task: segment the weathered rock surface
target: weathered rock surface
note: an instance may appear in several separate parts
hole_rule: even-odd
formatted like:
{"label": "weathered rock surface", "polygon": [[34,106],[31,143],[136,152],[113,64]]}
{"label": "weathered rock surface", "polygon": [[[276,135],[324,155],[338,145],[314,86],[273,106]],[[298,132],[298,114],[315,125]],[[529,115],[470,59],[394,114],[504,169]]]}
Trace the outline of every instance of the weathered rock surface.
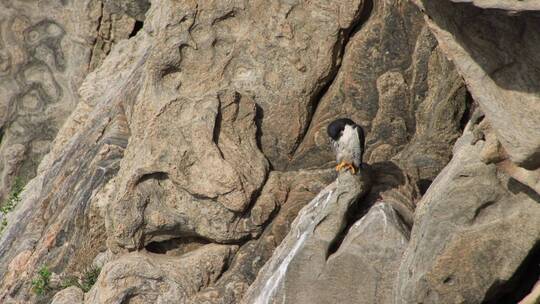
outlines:
{"label": "weathered rock surface", "polygon": [[120,15],[126,14],[142,22],[145,18],[145,14],[150,6],[150,2],[147,0],[104,0],[105,5],[107,9],[108,9],[112,12],[121,12]]}
{"label": "weathered rock surface", "polygon": [[520,299],[518,295],[512,295],[511,291],[521,284],[531,284],[522,280],[517,268],[534,266],[522,266],[537,253],[540,236],[540,207],[538,195],[497,169],[496,165],[483,163],[479,157],[485,141],[471,145],[472,133],[467,132],[458,141],[454,150],[454,157],[448,166],[442,171],[418,204],[410,243],[400,267],[395,303],[513,303]]}
{"label": "weathered rock surface", "polygon": [[[264,282],[266,270],[255,280],[264,263],[271,269],[286,247],[299,229],[289,232],[298,212],[336,177],[325,127],[335,117],[351,117],[365,128],[367,136],[366,171],[372,172],[372,187],[359,204],[352,206],[354,187],[345,189],[326,218],[307,225],[310,237],[290,264],[276,294],[285,296],[288,303],[478,303],[516,302],[532,290],[539,245],[537,189],[540,182],[535,153],[537,142],[536,87],[536,16],[533,1],[475,1],[418,3],[431,18],[426,24],[418,7],[406,1],[389,0],[305,1],[155,1],[135,0],[109,1],[39,1],[15,34],[6,34],[2,22],[2,37],[26,47],[25,28],[39,23],[52,8],[87,6],[88,10],[76,9],[50,17],[65,33],[62,39],[39,36],[34,49],[16,49],[47,65],[63,92],[59,98],[64,106],[39,112],[55,122],[30,125],[34,132],[42,125],[53,128],[49,141],[74,105],[78,104],[51,146],[38,151],[44,156],[34,179],[29,183],[0,240],[0,303],[49,303],[57,289],[37,297],[31,291],[31,281],[42,266],[48,267],[56,276],[79,273],[91,265],[103,267],[97,283],[84,297],[79,289],[71,288],[58,292],[54,303],[239,303],[254,281],[253,291]],[[0,111],[4,139],[0,151],[6,165],[0,169],[11,178],[27,170],[29,140],[10,135],[26,110],[17,103],[17,111]],[[470,114],[473,97],[486,114],[473,139],[468,130],[452,154],[452,148]],[[46,49],[59,43],[67,69],[57,72],[56,59]],[[40,71],[2,78],[35,81]],[[57,87],[42,82],[34,88],[51,95]],[[76,15],[83,10],[91,15],[77,27]],[[472,97],[468,95],[461,74],[466,78]],[[415,210],[420,196],[427,190],[419,209]],[[413,230],[411,244],[407,244],[410,226]],[[524,36],[509,36],[519,28]],[[443,51],[459,66],[457,70]],[[437,176],[453,156],[452,163]]]}
{"label": "weathered rock surface", "polygon": [[184,303],[184,299],[217,280],[228,264],[237,248],[236,246],[210,244],[182,256],[170,256],[140,252],[133,252],[107,264],[102,269],[103,273],[92,290],[85,296],[85,303],[99,303],[108,304],[129,302],[134,303]]}
{"label": "weathered rock surface", "polygon": [[409,234],[408,230],[390,204],[382,201],[373,206],[368,213],[350,227],[338,250],[327,258],[326,264],[322,269],[320,275],[313,286],[301,286],[301,284],[289,284],[288,290],[290,294],[295,288],[307,288],[309,292],[304,294],[307,298],[299,303],[393,303],[393,297],[394,283],[402,256],[407,246]]}
{"label": "weathered rock surface", "polygon": [[[1,300],[22,302],[37,301],[30,291],[30,281],[36,270],[45,264],[57,273],[88,266],[97,254],[105,249],[105,216],[109,248],[117,253],[140,249],[145,245],[180,237],[193,237],[205,242],[239,243],[259,234],[272,211],[250,212],[253,202],[267,179],[269,164],[259,150],[259,145],[275,167],[280,167],[306,126],[314,99],[335,73],[345,40],[352,26],[358,22],[361,9],[361,1],[339,2],[339,11],[330,10],[331,3],[307,3],[278,4],[265,2],[208,2],[197,5],[191,2],[163,1],[151,7],[142,30],[128,42],[120,42],[100,67],[89,76],[80,90],[82,99],[60,133],[50,154],[43,160],[37,177],[30,183],[16,212],[9,217],[9,223],[25,221],[19,225],[9,225],[1,241]],[[195,117],[187,118],[190,106]]]}
{"label": "weathered rock surface", "polygon": [[287,234],[298,212],[322,190],[335,179],[335,171],[331,170],[315,170],[280,172],[275,171],[271,172],[256,205],[264,208],[253,208],[251,212],[261,214],[256,218],[265,218],[264,213],[273,210],[277,213],[258,239],[249,241],[239,249],[230,267],[217,282],[190,299],[189,303],[197,304],[202,303],[231,304],[240,302],[244,294],[257,275],[260,269],[271,256],[276,247],[280,244]]}
{"label": "weathered rock surface", "polygon": [[479,7],[483,8],[496,9],[500,9],[512,11],[528,11],[526,10],[536,11],[540,10],[540,3],[535,0],[520,0],[516,1],[494,0],[452,0],[452,2],[459,3],[471,3]]}
{"label": "weathered rock surface", "polygon": [[56,1],[42,1],[38,2],[18,1],[1,1],[0,6],[0,18],[2,22],[0,30],[0,202],[6,197],[16,176],[26,181],[35,176],[37,167],[44,155],[50,151],[51,143],[61,126],[75,107],[78,101],[77,91],[87,73],[100,63],[100,59],[106,55],[111,45],[122,39],[126,39],[133,28],[133,19],[103,10],[101,2],[96,0]]}
{"label": "weathered rock surface", "polygon": [[57,293],[52,300],[51,304],[82,304],[84,299],[84,293],[80,288],[73,286],[71,286]]}
{"label": "weathered rock surface", "polygon": [[[303,209],[291,226],[291,231],[272,255],[272,257],[260,271],[257,277],[241,303],[309,303],[307,296],[312,295],[310,287],[315,287],[316,278],[321,274],[325,266],[325,262],[340,234],[343,230],[347,211],[356,200],[368,191],[371,183],[369,174],[361,170],[362,175],[354,176],[348,173],[340,174],[337,180],[322,191]],[[309,272],[303,271],[310,268]]]}
{"label": "weathered rock surface", "polygon": [[473,98],[477,101],[497,133],[497,138],[510,156],[512,161],[527,169],[537,169],[540,165],[540,90],[537,84],[540,82],[540,73],[538,69],[540,62],[540,54],[537,47],[540,42],[540,37],[536,28],[540,20],[536,11],[528,12],[529,9],[540,9],[540,4],[536,1],[473,1],[479,6],[517,11],[520,15],[510,14],[505,10],[481,9],[467,3],[454,3],[448,0],[440,1],[430,1],[416,0],[429,17],[427,21],[438,40],[441,47],[454,62],[465,79]]}
{"label": "weathered rock surface", "polygon": [[[351,226],[338,250],[329,256],[324,256],[327,251],[312,247],[304,249],[309,255],[298,254],[299,263],[293,260],[286,277],[290,279],[282,283],[283,288],[282,295],[275,295],[274,300],[254,302],[249,300],[245,303],[393,303],[392,292],[400,260],[408,241],[408,231],[389,204],[381,202],[373,206],[365,216]],[[316,242],[307,242],[306,247],[313,246]],[[257,280],[251,288],[257,288]],[[316,230],[325,229],[320,225]]]}
{"label": "weathered rock surface", "polygon": [[296,152],[290,167],[319,166],[334,159],[326,133],[326,126],[336,117],[350,117],[366,129],[367,150],[364,159],[371,164],[395,159],[411,175],[428,185],[451,158],[451,146],[461,133],[460,121],[465,111],[466,89],[464,83],[454,67],[443,55],[416,7],[407,1],[373,1],[372,7],[368,7],[364,13],[368,19],[359,27],[348,43],[341,67],[334,81],[318,105],[311,123],[302,143]]}

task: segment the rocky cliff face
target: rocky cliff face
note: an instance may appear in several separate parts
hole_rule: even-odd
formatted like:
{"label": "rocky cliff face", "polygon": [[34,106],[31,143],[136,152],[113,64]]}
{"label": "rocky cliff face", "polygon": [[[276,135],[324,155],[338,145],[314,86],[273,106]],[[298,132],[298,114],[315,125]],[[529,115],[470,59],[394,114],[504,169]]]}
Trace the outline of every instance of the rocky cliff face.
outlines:
{"label": "rocky cliff face", "polygon": [[[534,1],[402,1],[395,0],[253,1],[96,1],[82,1],[43,1],[36,5],[22,1],[5,4],[3,30],[5,99],[0,99],[2,125],[0,193],[6,196],[15,175],[29,180],[14,211],[0,217],[8,223],[0,238],[0,303],[378,303],[515,303],[531,293],[540,275],[540,168],[538,86],[539,51],[535,26],[539,22]],[[366,129],[366,164],[357,178],[341,173],[337,182],[326,132],[327,123],[338,117],[350,117]],[[91,267],[102,269],[90,284],[83,278]]]}
{"label": "rocky cliff face", "polygon": [[0,6],[0,17],[2,21],[0,39],[0,182],[0,199],[5,198],[17,176],[26,182],[35,176],[37,167],[43,156],[50,151],[52,142],[61,126],[79,101],[77,91],[87,73],[100,64],[115,43],[128,37],[133,29],[135,20],[120,12],[113,12],[99,1],[41,1],[37,4],[26,1],[1,1]]}

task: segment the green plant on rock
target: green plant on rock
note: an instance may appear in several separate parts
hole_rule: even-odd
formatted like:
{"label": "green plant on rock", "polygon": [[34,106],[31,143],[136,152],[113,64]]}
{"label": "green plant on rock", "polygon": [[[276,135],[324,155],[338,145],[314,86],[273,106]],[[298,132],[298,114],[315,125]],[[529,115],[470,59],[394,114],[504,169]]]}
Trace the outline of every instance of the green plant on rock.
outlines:
{"label": "green plant on rock", "polygon": [[7,217],[6,219],[8,213],[11,212],[20,201],[21,200],[20,195],[24,188],[24,184],[22,178],[16,177],[10,193],[7,199],[3,203],[0,207],[0,213],[2,217],[0,224],[0,235],[8,224]]}
{"label": "green plant on rock", "polygon": [[80,279],[74,276],[70,276],[65,279],[62,283],[62,288],[66,288],[71,286],[75,286],[81,289],[85,293],[89,291],[96,282],[102,268],[95,267],[93,266],[85,270]]}
{"label": "green plant on rock", "polygon": [[96,282],[102,268],[94,267],[93,266],[88,269],[87,269],[83,275],[82,280],[82,288],[81,288],[84,292],[88,292]]}
{"label": "green plant on rock", "polygon": [[32,289],[37,295],[41,295],[46,293],[52,290],[52,289],[49,284],[50,282],[50,278],[52,274],[49,269],[45,266],[38,271],[37,277],[33,280],[32,281]]}

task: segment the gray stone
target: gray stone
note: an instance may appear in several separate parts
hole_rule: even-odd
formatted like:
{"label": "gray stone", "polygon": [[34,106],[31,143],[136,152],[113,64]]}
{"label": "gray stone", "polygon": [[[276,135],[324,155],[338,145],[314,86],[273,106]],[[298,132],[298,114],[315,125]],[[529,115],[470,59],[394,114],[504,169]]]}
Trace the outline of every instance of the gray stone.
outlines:
{"label": "gray stone", "polygon": [[257,275],[260,269],[272,255],[273,252],[286,236],[299,211],[306,205],[322,190],[335,179],[335,170],[307,170],[283,172],[272,171],[257,201],[256,206],[251,212],[259,214],[255,218],[265,218],[264,213],[271,211],[277,214],[269,221],[260,237],[257,239],[246,242],[238,251],[230,267],[214,285],[202,291],[190,299],[189,303],[196,304],[204,303],[227,304],[234,304],[239,303],[244,294]]}
{"label": "gray stone", "polygon": [[102,268],[102,273],[90,292],[86,295],[84,304],[106,304],[121,303],[128,301],[135,303],[183,303],[186,298],[215,281],[221,274],[224,268],[228,267],[228,262],[236,250],[236,246],[210,244],[179,257],[174,257],[141,252],[130,253],[122,256],[116,260],[108,263]]}
{"label": "gray stone", "polygon": [[455,145],[453,158],[449,164],[439,175],[419,203],[415,213],[415,220],[411,235],[411,240],[401,264],[397,281],[396,303],[472,303],[486,303],[504,296],[507,290],[517,286],[504,284],[515,284],[514,274],[534,247],[540,240],[540,207],[535,194],[502,172],[497,170],[496,165],[483,163],[479,156],[485,142],[481,141],[474,146],[470,145],[473,134],[467,130]]}
{"label": "gray stone", "polygon": [[0,20],[2,20],[0,39],[0,203],[7,195],[17,176],[26,182],[35,176],[37,167],[42,158],[50,151],[53,139],[74,108],[78,101],[77,91],[85,76],[100,63],[112,45],[127,37],[133,28],[134,20],[123,15],[114,15],[103,9],[100,1],[96,0],[57,1],[49,0],[36,3],[18,0],[0,2]]}
{"label": "gray stone", "polygon": [[[392,303],[394,276],[415,217],[413,240],[398,279],[398,292],[405,300],[420,298],[430,289],[430,296],[467,301],[493,300],[530,251],[538,233],[538,214],[529,196],[536,194],[509,176],[536,190],[539,184],[538,169],[521,167],[506,157],[507,148],[496,125],[477,138],[473,149],[460,140],[452,163],[435,182],[414,214],[420,196],[452,157],[452,147],[468,116],[466,87],[453,63],[447,59],[427,26],[418,7],[406,1],[265,1],[154,1],[144,16],[146,1],[109,1],[102,6],[89,0],[59,1],[69,6],[87,4],[93,19],[91,37],[83,42],[84,73],[62,76],[72,81],[70,105],[76,108],[53,141],[37,142],[34,149],[46,153],[33,180],[29,182],[15,211],[7,216],[9,224],[0,240],[0,303],[48,303],[55,291],[38,297],[31,292],[31,281],[40,267],[46,266],[62,276],[81,272],[91,265],[105,265],[94,288],[86,296],[86,303],[140,302],[238,304],[252,283],[255,290],[265,278],[264,264],[283,258],[284,248],[272,253],[280,244],[286,249],[297,230],[293,224],[297,213],[319,192],[334,180],[333,157],[324,128],[335,117],[351,117],[364,127],[367,134],[366,173],[372,172],[373,187],[362,200],[361,208],[350,208],[358,188],[348,188],[312,230],[308,241],[288,269],[279,293],[295,303],[314,302]],[[1,174],[17,177],[28,154],[26,142],[13,142],[10,132],[19,130],[15,123],[1,131],[5,136],[0,150]],[[535,21],[531,12],[502,12],[501,24],[494,21],[503,34],[515,29],[513,22],[505,31],[511,13],[517,24]],[[134,15],[144,27],[127,41],[136,20],[120,14]],[[463,3],[454,5],[484,12],[491,23],[494,12]],[[501,260],[500,267],[477,262],[486,256]],[[0,102],[0,120],[8,113],[6,103]],[[405,264],[412,268],[412,279],[405,278]],[[535,122],[524,116],[522,125],[531,126]],[[493,115],[486,114],[485,125],[492,125]],[[48,14],[47,1],[40,1],[41,9]],[[69,45],[70,29],[61,42]],[[508,117],[508,126],[519,116]],[[535,48],[524,46],[525,54]]]}
{"label": "gray stone", "polygon": [[83,292],[80,288],[73,286],[66,288],[55,294],[55,295],[52,300],[51,304],[82,304],[84,299],[84,294]]}
{"label": "gray stone", "polygon": [[91,265],[96,255],[107,248],[120,255],[157,243],[172,241],[177,238],[194,238],[201,243],[242,243],[261,234],[275,206],[260,207],[255,201],[268,177],[269,168],[283,168],[307,126],[314,100],[336,73],[349,30],[360,21],[361,1],[333,1],[337,3],[291,2],[282,4],[260,0],[246,3],[242,1],[210,1],[199,3],[180,1],[157,1],[147,13],[143,29],[128,41],[119,41],[99,67],[89,74],[79,90],[80,98],[76,108],[57,136],[49,154],[42,160],[36,177],[28,184],[18,207],[9,217],[9,224],[0,240],[0,301],[36,302],[37,298],[30,292],[32,278],[41,266],[47,266],[57,272],[80,271]]}
{"label": "gray stone", "polygon": [[529,10],[532,11],[536,11],[540,10],[540,3],[535,0],[519,0],[515,1],[499,0],[452,0],[453,2],[458,3],[471,3],[479,7],[487,9],[501,9],[511,11],[525,11]]}
{"label": "gray stone", "polygon": [[537,1],[479,1],[486,7],[517,10],[520,16],[514,16],[503,10],[481,9],[466,3],[454,3],[450,1],[432,1],[416,0],[429,17],[427,20],[441,47],[457,67],[464,78],[473,97],[479,104],[496,133],[499,140],[513,162],[530,170],[540,167],[540,96],[537,84],[540,80],[540,73],[537,68],[540,62],[540,54],[537,49],[540,38],[535,28],[538,23],[536,12],[527,12],[526,6],[539,6]]}
{"label": "gray stone", "polygon": [[150,2],[147,0],[104,0],[105,5],[113,12],[119,11],[132,17],[140,21],[145,21],[145,14],[150,6]]}
{"label": "gray stone", "polygon": [[317,167],[334,162],[333,153],[326,134],[326,127],[334,118],[349,117],[362,126],[366,133],[366,152],[363,159],[371,164],[393,160],[413,178],[413,182],[421,182],[428,185],[451,158],[451,146],[461,133],[460,121],[464,114],[466,106],[466,87],[452,62],[446,59],[424,21],[420,12],[413,4],[407,1],[373,1],[373,8],[365,8],[364,14],[369,17],[348,42],[341,67],[334,81],[318,104],[308,130],[294,156],[289,168]]}
{"label": "gray stone", "polygon": [[361,170],[360,176],[353,176],[348,173],[340,174],[337,180],[322,191],[302,210],[291,226],[291,230],[274,253],[271,258],[260,271],[256,279],[247,292],[241,303],[261,304],[266,303],[311,303],[308,296],[313,295],[311,287],[314,287],[318,277],[322,274],[326,266],[326,261],[334,243],[338,240],[340,234],[346,226],[346,214],[349,208],[357,199],[368,191],[371,181],[368,174]]}
{"label": "gray stone", "polygon": [[[313,286],[306,286],[306,300],[292,303],[393,303],[394,283],[402,256],[408,244],[409,230],[403,224],[401,220],[390,204],[382,201],[375,204],[368,213],[350,227],[338,250],[327,258],[326,264]],[[291,284],[291,293],[295,285]]]}

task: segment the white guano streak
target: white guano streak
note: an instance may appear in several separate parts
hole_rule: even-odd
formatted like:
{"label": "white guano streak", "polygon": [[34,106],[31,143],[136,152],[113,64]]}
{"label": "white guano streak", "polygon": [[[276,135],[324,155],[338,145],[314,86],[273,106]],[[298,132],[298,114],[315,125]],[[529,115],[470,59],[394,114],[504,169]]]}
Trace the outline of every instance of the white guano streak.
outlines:
{"label": "white guano streak", "polygon": [[[254,304],[270,304],[279,284],[283,281],[289,265],[298,252],[303,246],[308,236],[312,234],[316,226],[323,217],[334,190],[325,189],[318,194],[308,205],[303,208],[297,218],[293,223],[291,230],[284,241],[278,247],[275,252],[279,253],[276,258],[269,261],[269,268],[274,270],[270,276],[266,278],[264,285],[259,294],[255,299]],[[287,245],[296,234],[296,240],[293,246],[287,251]],[[285,253],[287,254],[282,258]],[[320,205],[322,201],[322,207]]]}

